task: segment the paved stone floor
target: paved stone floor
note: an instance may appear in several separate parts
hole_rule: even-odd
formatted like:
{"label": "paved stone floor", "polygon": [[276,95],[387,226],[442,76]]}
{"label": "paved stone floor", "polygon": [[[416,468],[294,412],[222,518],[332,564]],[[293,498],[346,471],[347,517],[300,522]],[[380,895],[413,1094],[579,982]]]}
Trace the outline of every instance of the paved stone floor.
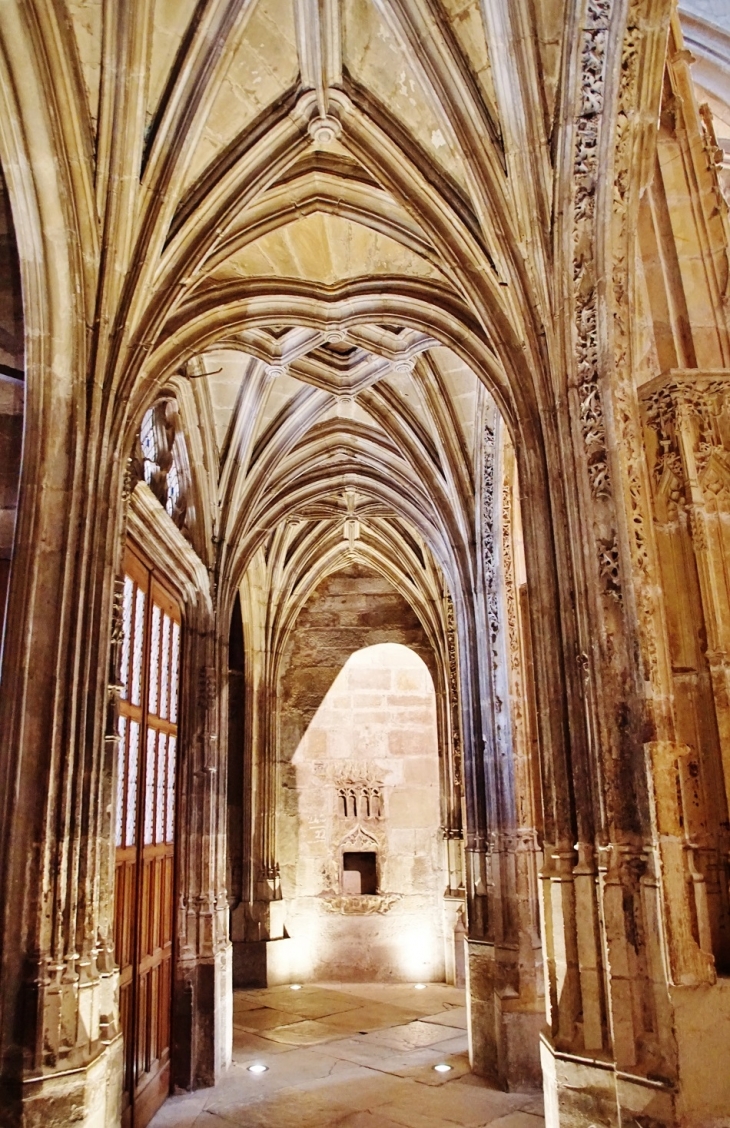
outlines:
{"label": "paved stone floor", "polygon": [[[234,992],[233,1065],[215,1088],[170,1098],[152,1121],[152,1128],[352,1128],[498,1128],[544,1128],[542,1096],[534,1094],[502,1093],[468,1072],[464,992],[442,984],[429,984],[421,991],[410,985],[322,985],[303,986],[298,992],[288,987]],[[266,1064],[266,1072],[250,1073],[249,1065]],[[436,1072],[433,1066],[442,1063],[452,1066],[449,1072]]]}

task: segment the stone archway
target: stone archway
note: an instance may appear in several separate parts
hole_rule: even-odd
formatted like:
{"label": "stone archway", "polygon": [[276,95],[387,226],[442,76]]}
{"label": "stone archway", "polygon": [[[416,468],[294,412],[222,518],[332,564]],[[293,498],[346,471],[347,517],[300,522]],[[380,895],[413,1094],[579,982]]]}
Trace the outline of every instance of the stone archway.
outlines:
{"label": "stone archway", "polygon": [[[417,653],[400,643],[384,642],[358,649],[343,664],[292,753],[285,740],[280,743],[281,797],[278,818],[283,897],[287,905],[287,930],[292,939],[292,971],[296,979],[441,981],[445,975],[442,895],[447,882],[440,835],[439,768],[436,693],[428,667]],[[282,671],[281,734],[291,727],[296,708],[311,695],[312,668],[302,667],[302,630]],[[376,881],[368,885],[368,875],[353,864],[372,860]],[[356,603],[353,613],[363,615]]]}

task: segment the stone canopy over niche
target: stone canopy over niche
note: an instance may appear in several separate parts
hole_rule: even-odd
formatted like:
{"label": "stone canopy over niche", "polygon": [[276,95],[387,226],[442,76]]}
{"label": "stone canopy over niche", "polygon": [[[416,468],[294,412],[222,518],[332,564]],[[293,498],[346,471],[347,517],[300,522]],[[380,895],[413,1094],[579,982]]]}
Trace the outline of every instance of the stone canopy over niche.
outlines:
{"label": "stone canopy over niche", "polygon": [[[298,977],[413,980],[444,977],[444,957],[441,897],[445,883],[439,836],[439,791],[436,698],[430,671],[416,650],[395,642],[381,642],[352,651],[352,642],[386,634],[424,645],[423,633],[404,601],[380,578],[355,566],[323,583],[299,618],[280,683],[282,797],[278,829],[287,932],[291,936]],[[358,875],[345,876],[354,856],[373,860],[376,882],[358,894]]]}

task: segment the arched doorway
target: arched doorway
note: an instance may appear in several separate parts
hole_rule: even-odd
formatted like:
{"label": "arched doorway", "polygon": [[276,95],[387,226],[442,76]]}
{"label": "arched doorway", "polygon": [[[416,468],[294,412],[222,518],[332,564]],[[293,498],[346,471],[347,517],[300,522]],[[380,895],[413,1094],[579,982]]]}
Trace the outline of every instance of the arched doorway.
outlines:
{"label": "arched doorway", "polygon": [[[247,680],[229,675],[229,708],[232,719],[245,714],[248,740],[229,749],[230,780],[241,779],[242,800],[229,792],[229,856],[232,873],[241,852],[251,870],[251,850],[235,841],[244,809],[250,844],[271,812],[276,855],[277,896],[268,903],[268,935],[255,932],[260,905],[242,900],[233,911],[234,986],[263,986],[292,980],[463,981],[463,946],[454,942],[454,931],[465,907],[461,838],[449,839],[443,829],[450,816],[451,722],[445,672],[446,648],[426,630],[414,608],[388,578],[361,559],[346,557],[310,591],[272,659],[257,653],[248,630]],[[267,761],[265,741],[269,743],[270,810],[262,809],[260,788]],[[256,692],[256,672],[270,680]],[[242,776],[237,765],[246,759]]]}

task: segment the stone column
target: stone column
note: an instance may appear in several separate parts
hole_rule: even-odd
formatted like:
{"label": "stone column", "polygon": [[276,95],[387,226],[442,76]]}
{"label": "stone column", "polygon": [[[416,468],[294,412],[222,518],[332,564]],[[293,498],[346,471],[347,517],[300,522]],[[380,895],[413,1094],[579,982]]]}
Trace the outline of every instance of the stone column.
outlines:
{"label": "stone column", "polygon": [[538,873],[541,854],[538,842],[529,715],[533,707],[526,692],[523,637],[524,625],[520,623],[513,537],[519,523],[514,456],[503,423],[488,413],[484,431],[481,518],[486,627],[485,644],[478,650],[484,691],[484,775],[488,782],[489,799],[483,832],[486,846],[481,866],[471,877],[485,910],[482,920],[469,919],[467,994],[470,1022],[470,1060],[474,1071],[497,1081],[504,1089],[540,1088],[539,1033],[545,1021],[538,905]]}

